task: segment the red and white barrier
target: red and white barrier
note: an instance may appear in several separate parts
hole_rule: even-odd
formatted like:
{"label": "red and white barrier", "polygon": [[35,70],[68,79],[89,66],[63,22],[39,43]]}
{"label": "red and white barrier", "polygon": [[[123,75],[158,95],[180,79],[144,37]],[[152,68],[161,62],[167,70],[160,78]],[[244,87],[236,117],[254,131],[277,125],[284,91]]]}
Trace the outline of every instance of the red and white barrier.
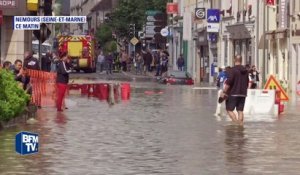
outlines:
{"label": "red and white barrier", "polygon": [[283,113],[284,106],[280,103],[282,102],[278,102],[278,95],[275,90],[255,89],[248,89],[247,97],[245,103],[244,114],[253,115],[257,114],[262,115],[279,115],[282,111]]}

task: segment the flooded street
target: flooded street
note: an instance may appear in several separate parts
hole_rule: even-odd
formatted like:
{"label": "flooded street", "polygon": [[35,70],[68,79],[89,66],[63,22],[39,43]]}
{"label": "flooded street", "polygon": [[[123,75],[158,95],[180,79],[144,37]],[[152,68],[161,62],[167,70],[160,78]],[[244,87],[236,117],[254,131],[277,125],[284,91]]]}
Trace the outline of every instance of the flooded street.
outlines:
{"label": "flooded street", "polygon": [[[38,123],[33,125],[24,125],[0,131],[0,175],[31,174],[47,175],[51,174],[60,175],[64,174],[114,175],[153,175],[158,174],[167,175],[244,174],[248,175],[261,174],[298,174],[300,170],[300,127],[299,106],[293,105],[287,113],[279,118],[270,116],[246,116],[244,128],[232,125],[226,117],[218,118],[214,116],[216,104],[216,90],[194,90],[188,86],[166,86],[153,83],[132,83],[131,101],[123,101],[112,106],[105,102],[94,98],[81,97],[80,95],[70,95],[69,99],[76,103],[63,113],[57,113],[55,109],[45,108],[38,112]],[[15,134],[21,131],[30,131],[38,133],[40,146],[38,154],[26,156],[22,156],[16,153],[14,144]],[[148,94],[144,91],[151,91],[155,93]]]}

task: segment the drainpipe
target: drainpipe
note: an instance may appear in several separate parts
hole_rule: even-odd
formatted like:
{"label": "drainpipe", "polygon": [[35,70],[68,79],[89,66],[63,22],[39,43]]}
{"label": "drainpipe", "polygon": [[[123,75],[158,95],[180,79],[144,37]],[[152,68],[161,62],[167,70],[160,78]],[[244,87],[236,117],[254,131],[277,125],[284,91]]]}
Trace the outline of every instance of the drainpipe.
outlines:
{"label": "drainpipe", "polygon": [[[266,80],[266,69],[265,71],[266,67],[266,63],[265,65],[266,59],[266,18],[265,20],[266,16],[265,14],[266,12],[266,5],[264,0],[263,3],[263,38],[264,42],[263,47],[263,54],[262,69],[261,68],[262,72],[262,84],[263,82],[263,85]],[[261,1],[257,1],[258,3]]]}

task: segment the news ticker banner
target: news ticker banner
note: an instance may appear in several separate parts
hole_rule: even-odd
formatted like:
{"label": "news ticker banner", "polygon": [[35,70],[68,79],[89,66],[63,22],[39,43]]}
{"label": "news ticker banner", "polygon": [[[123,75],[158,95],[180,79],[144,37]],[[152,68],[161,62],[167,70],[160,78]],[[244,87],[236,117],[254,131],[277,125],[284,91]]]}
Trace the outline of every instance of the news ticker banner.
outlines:
{"label": "news ticker banner", "polygon": [[82,23],[86,23],[86,16],[14,16],[14,22],[13,26],[14,30],[39,30],[42,23]]}

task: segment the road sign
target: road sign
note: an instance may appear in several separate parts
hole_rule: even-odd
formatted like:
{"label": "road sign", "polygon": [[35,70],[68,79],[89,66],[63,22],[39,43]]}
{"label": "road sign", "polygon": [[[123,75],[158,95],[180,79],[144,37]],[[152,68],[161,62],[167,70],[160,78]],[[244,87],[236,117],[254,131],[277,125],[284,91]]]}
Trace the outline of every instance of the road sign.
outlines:
{"label": "road sign", "polygon": [[146,33],[155,33],[160,32],[163,27],[157,26],[146,26]]}
{"label": "road sign", "polygon": [[219,31],[220,26],[219,23],[207,23],[207,32],[211,33],[209,32],[218,33]]}
{"label": "road sign", "polygon": [[220,10],[218,9],[207,9],[207,22],[210,23],[219,23],[220,21]]}
{"label": "road sign", "polygon": [[146,24],[146,26],[166,26],[166,25],[165,21],[147,21]]}
{"label": "road sign", "polygon": [[162,28],[164,28],[167,24],[167,17],[166,13],[165,13],[158,11],[154,11],[148,10],[150,11],[146,11],[147,18],[145,28],[145,38],[155,38],[155,41],[162,41],[161,37],[162,38],[163,38],[160,33]]}
{"label": "road sign", "polygon": [[195,8],[195,15],[196,19],[202,20],[206,18],[205,8]]}
{"label": "road sign", "polygon": [[273,75],[271,75],[268,80],[266,84],[265,85],[264,89],[272,89],[279,90],[280,92],[280,100],[283,101],[288,101],[289,99],[289,98],[286,92],[285,91]]}
{"label": "road sign", "polygon": [[155,16],[147,16],[147,21],[153,22],[157,20],[153,17]]}
{"label": "road sign", "polygon": [[51,34],[51,32],[45,23],[42,23],[40,26],[40,30],[34,30],[33,33],[37,39],[41,41],[41,43],[42,43],[48,39]]}
{"label": "road sign", "polygon": [[167,3],[167,7],[166,10],[167,8],[167,13],[170,14],[177,14],[178,12],[178,3]]}
{"label": "road sign", "polygon": [[149,16],[154,16],[159,13],[162,13],[160,11],[154,10],[148,10],[147,12],[146,10],[146,15]]}
{"label": "road sign", "polygon": [[160,32],[163,37],[165,37],[169,35],[169,32],[167,28],[163,28],[163,30],[162,28]]}
{"label": "road sign", "polygon": [[275,6],[275,0],[264,0],[266,1],[266,5]]}
{"label": "road sign", "polygon": [[136,37],[133,37],[130,41],[132,45],[136,45],[139,41]]}

